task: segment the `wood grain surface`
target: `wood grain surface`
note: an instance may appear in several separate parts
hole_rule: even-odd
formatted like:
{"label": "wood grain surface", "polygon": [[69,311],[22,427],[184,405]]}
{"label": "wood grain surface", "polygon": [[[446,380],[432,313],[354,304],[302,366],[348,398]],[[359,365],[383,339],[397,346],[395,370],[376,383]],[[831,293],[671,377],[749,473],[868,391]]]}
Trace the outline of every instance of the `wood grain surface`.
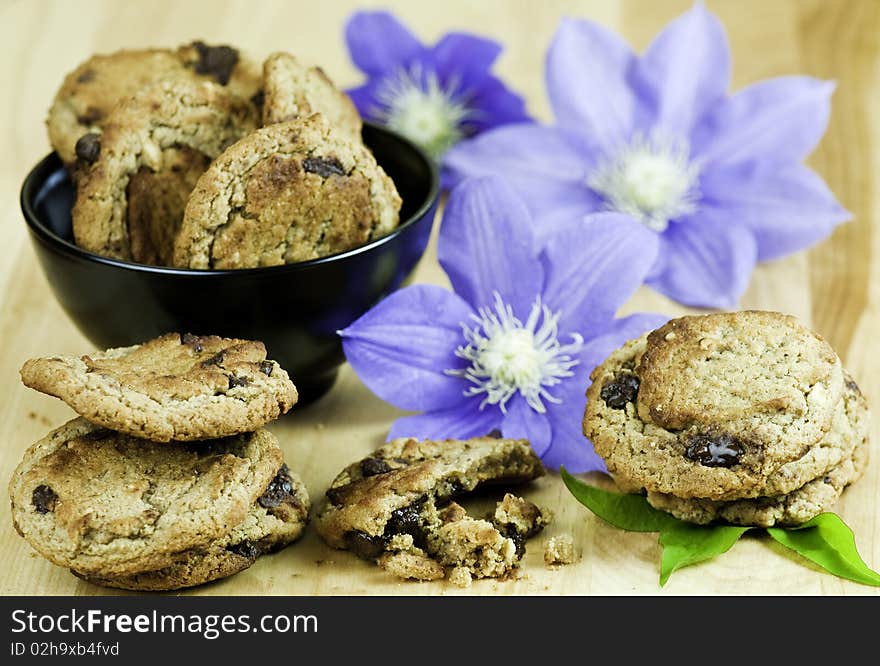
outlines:
{"label": "wood grain surface", "polygon": [[[4,488],[25,447],[73,416],[62,402],[26,389],[19,382],[18,369],[28,357],[56,354],[84,354],[93,350],[57,305],[37,264],[18,205],[19,188],[27,171],[48,151],[43,119],[63,75],[91,54],[126,47],[169,46],[197,39],[234,44],[258,57],[283,49],[322,66],[339,84],[352,85],[361,79],[349,62],[342,36],[343,21],[359,4],[347,1],[91,0],[4,0],[0,5],[0,41],[5,47],[0,65],[2,156],[0,160],[0,343],[0,479]],[[708,0],[728,30],[734,60],[733,90],[765,77],[801,73],[837,80],[829,129],[810,161],[854,217],[828,240],[809,251],[758,267],[739,306],[779,310],[796,315],[830,340],[876,409],[880,398],[880,270],[877,225],[880,212],[880,4],[877,0]],[[660,549],[655,534],[624,533],[603,524],[569,495],[556,475],[547,476],[529,490],[526,496],[553,509],[556,519],[545,535],[572,533],[583,557],[577,564],[550,570],[542,564],[543,536],[531,542],[519,581],[479,581],[465,591],[444,583],[405,583],[347,553],[328,549],[311,529],[300,542],[229,579],[190,590],[187,594],[270,594],[677,595],[877,595],[877,589],[840,581],[763,538],[747,537],[718,559],[675,573],[665,588],[658,587]],[[507,46],[498,64],[499,73],[527,98],[530,111],[539,118],[550,119],[543,79],[545,50],[561,16],[588,17],[617,30],[640,51],[665,23],[689,7],[688,0],[501,0],[425,2],[384,2],[426,42],[452,29],[473,30],[498,39]],[[319,498],[340,468],[380,444],[398,411],[372,395],[346,366],[332,391],[315,404],[295,410],[269,427],[280,439],[289,463],[302,474],[313,498]],[[115,592],[87,584],[38,556],[12,528],[8,502],[0,502],[0,595],[111,594]],[[845,493],[836,509],[853,528],[862,556],[880,570],[880,456],[876,453],[865,476]],[[678,315],[688,310],[643,287],[623,311],[649,310]],[[445,283],[431,244],[415,275],[418,282]],[[874,442],[880,441],[879,417],[872,428]]]}

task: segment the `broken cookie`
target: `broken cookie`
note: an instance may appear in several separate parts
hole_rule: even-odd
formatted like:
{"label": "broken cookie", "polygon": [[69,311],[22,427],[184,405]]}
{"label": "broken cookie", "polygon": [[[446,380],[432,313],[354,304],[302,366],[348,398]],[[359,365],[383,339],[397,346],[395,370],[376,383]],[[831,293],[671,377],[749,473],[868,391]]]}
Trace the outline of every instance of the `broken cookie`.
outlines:
{"label": "broken cookie", "polygon": [[334,548],[350,550],[361,558],[372,561],[399,577],[421,580],[437,580],[455,572],[456,584],[463,584],[465,578],[504,577],[517,567],[525,551],[525,541],[543,528],[548,520],[536,505],[508,493],[488,518],[474,518],[454,500],[483,486],[526,483],[543,475],[543,466],[527,441],[484,437],[467,440],[424,441],[408,438],[392,440],[366,458],[349,466],[339,474],[326,494],[327,500],[317,515],[316,527],[323,539]]}

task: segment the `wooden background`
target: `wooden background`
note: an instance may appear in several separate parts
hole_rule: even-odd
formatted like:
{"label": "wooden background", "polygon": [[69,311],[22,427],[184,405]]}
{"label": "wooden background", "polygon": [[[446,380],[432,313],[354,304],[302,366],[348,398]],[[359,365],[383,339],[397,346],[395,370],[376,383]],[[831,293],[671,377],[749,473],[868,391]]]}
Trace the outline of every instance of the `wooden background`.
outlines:
{"label": "wooden background", "polygon": [[[339,1],[97,0],[68,1],[4,0],[0,6],[0,42],[5,46],[0,66],[2,158],[0,162],[0,355],[0,443],[0,482],[4,488],[25,447],[73,416],[62,402],[25,389],[18,380],[18,369],[29,356],[86,353],[93,350],[56,305],[35,259],[18,206],[19,187],[26,173],[49,149],[42,120],[63,75],[91,54],[126,47],[169,46],[197,39],[234,44],[258,57],[283,49],[323,66],[343,86],[361,80],[348,60],[342,37],[343,20],[361,3]],[[794,313],[830,340],[870,399],[880,400],[880,357],[878,353],[880,278],[878,219],[880,195],[880,0],[711,0],[706,4],[720,16],[728,31],[734,58],[733,89],[766,77],[799,73],[838,80],[829,130],[810,162],[855,217],[818,248],[758,268],[740,305]],[[877,589],[845,582],[824,573],[764,538],[747,537],[715,561],[676,572],[663,590],[658,585],[659,547],[653,534],[624,533],[604,525],[573,500],[555,474],[540,481],[527,496],[554,509],[557,519],[545,534],[572,533],[584,556],[577,564],[549,571],[541,560],[543,536],[531,542],[519,581],[479,581],[466,591],[441,583],[403,583],[377,568],[325,546],[312,530],[297,544],[230,579],[194,589],[191,594],[589,594],[622,595],[877,594]],[[441,2],[386,2],[423,40],[433,41],[449,29],[473,30],[494,37],[507,45],[497,71],[526,97],[532,114],[550,119],[543,79],[544,53],[561,15],[588,17],[616,30],[641,51],[662,25],[689,7],[688,0],[481,0],[445,0]],[[371,395],[347,366],[331,394],[269,426],[279,437],[291,466],[301,473],[314,499],[319,497],[340,468],[380,444],[398,411]],[[42,559],[14,532],[5,500],[0,507],[0,594],[108,594]],[[847,491],[836,509],[854,529],[861,552],[868,563],[880,570],[880,454],[875,456],[864,478]],[[623,310],[651,310],[677,315],[685,309],[643,288]],[[431,245],[417,272],[417,281],[444,283]]]}

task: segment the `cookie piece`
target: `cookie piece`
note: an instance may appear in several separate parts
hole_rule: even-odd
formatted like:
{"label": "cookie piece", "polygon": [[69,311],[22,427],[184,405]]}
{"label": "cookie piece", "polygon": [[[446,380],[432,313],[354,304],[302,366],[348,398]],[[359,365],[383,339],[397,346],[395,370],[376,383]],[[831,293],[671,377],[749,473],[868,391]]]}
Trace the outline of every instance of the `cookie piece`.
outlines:
{"label": "cookie piece", "polygon": [[233,575],[249,567],[262,555],[277,552],[300,537],[308,521],[310,502],[302,480],[284,464],[251,509],[244,521],[221,538],[202,548],[188,550],[175,556],[175,563],[161,569],[136,573],[124,576],[108,577],[71,572],[85,580],[101,586],[142,591],[166,591],[191,587]]}
{"label": "cookie piece", "polygon": [[177,553],[207,546],[241,524],[284,462],[275,436],[263,429],[233,437],[194,443],[153,443],[109,430],[78,418],[59,428],[29,448],[12,477],[9,487],[14,528],[42,555],[57,565],[100,576],[124,576],[174,565]]}
{"label": "cookie piece", "polygon": [[139,345],[108,350],[81,357],[53,357],[28,360],[20,370],[25,386],[62,399],[78,413],[99,425],[156,442],[187,441],[221,437],[253,430],[287,412],[297,400],[296,388],[284,370],[275,361],[267,360],[263,342],[169,333]]}
{"label": "cookie piece", "polygon": [[77,141],[87,133],[101,133],[113,108],[122,100],[132,96],[143,88],[162,80],[211,81],[228,87],[231,92],[248,101],[261,87],[261,68],[228,46],[209,46],[200,41],[175,49],[157,49],[123,50],[108,54],[93,55],[66,76],[51,105],[46,122],[50,143],[65,164],[73,165],[79,156],[76,147]]}
{"label": "cookie piece", "polygon": [[310,116],[318,112],[326,118],[330,126],[345,134],[350,139],[357,142],[361,140],[362,121],[356,108],[346,93],[336,87],[320,67],[305,67],[292,54],[277,52],[270,55],[263,63],[263,94],[262,117],[264,126]]}
{"label": "cookie piece", "polygon": [[387,176],[368,149],[330,127],[321,115],[314,115],[308,118],[267,126],[237,142],[216,159],[199,180],[190,197],[173,251],[176,266],[200,269],[230,269],[277,265],[307,260],[352,249],[393,230],[398,225],[401,200],[391,179]]}
{"label": "cookie piece", "polygon": [[374,561],[400,577],[427,580],[442,578],[450,569],[464,567],[475,577],[501,576],[516,567],[524,552],[524,541],[543,528],[544,519],[539,509],[532,504],[510,495],[501,502],[490,519],[472,519],[462,507],[451,500],[484,485],[524,483],[544,475],[543,466],[526,441],[485,437],[467,440],[421,441],[405,438],[393,440],[369,456],[343,470],[326,492],[327,501],[317,514],[316,527],[323,539],[332,547],[350,550],[362,558]]}
{"label": "cookie piece", "polygon": [[141,90],[133,96],[122,101],[108,116],[102,133],[83,135],[77,145],[83,155],[77,177],[77,197],[71,212],[75,242],[84,249],[107,257],[144,262],[167,263],[172,254],[171,242],[183,218],[184,207],[194,184],[213,158],[256,126],[255,112],[251,104],[218,84],[185,80],[165,80]]}
{"label": "cookie piece", "polygon": [[[804,479],[803,469],[815,469],[813,460],[804,461],[800,460],[784,465],[776,475],[776,483],[770,483],[762,496],[723,502],[697,498],[684,499],[661,493],[647,493],[648,502],[656,508],[667,511],[682,520],[702,524],[720,520],[735,524],[767,527],[775,525],[796,525],[807,521],[820,513],[831,509],[846,487],[861,477],[868,461],[870,417],[865,399],[854,382],[848,379],[841,417],[836,420],[822,447],[814,447],[808,457],[817,449],[827,465],[821,465],[821,472]],[[792,479],[800,479],[801,483],[796,487],[788,488]]]}
{"label": "cookie piece", "polygon": [[[803,458],[829,431],[843,394],[844,380],[841,362],[827,342],[798,323],[793,317],[771,312],[749,311],[682,317],[622,346],[592,372],[583,428],[620,487],[627,492],[647,491],[690,497],[724,500],[759,495],[770,477],[786,463]],[[816,457],[813,477],[820,472],[821,457]]]}

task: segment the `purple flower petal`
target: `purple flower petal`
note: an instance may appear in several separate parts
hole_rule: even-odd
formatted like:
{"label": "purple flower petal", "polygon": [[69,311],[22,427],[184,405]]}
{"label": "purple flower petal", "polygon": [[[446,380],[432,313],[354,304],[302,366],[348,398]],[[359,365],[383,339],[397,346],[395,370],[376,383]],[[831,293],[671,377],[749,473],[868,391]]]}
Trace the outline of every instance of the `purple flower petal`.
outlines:
{"label": "purple flower petal", "polygon": [[476,309],[494,304],[496,291],[518,316],[525,317],[543,285],[544,273],[533,238],[531,217],[523,202],[504,180],[495,177],[467,180],[453,190],[447,202],[438,243],[438,259],[450,280],[456,293]]}
{"label": "purple flower petal", "polygon": [[546,70],[546,79],[549,99],[559,126],[587,136],[593,145],[608,149],[628,139],[633,127],[636,100],[626,81],[629,72],[636,60],[629,46],[617,35],[593,22],[581,20],[564,19],[559,26],[548,51]]}
{"label": "purple flower petal", "polygon": [[696,157],[714,165],[736,163],[759,158],[774,162],[800,162],[813,150],[825,132],[830,114],[830,99],[835,87],[835,83],[804,76],[790,76],[759,82],[744,89],[712,111],[695,131],[694,142]]}
{"label": "purple flower petal", "polygon": [[652,111],[655,124],[674,136],[688,137],[695,123],[725,95],[730,79],[730,55],[725,31],[719,20],[700,4],[690,10],[667,25],[649,46],[637,65],[635,84],[645,102]]}
{"label": "purple flower petal", "polygon": [[340,333],[346,358],[362,381],[382,399],[402,409],[422,410],[446,407],[460,402],[465,388],[461,379],[447,375],[444,370],[465,367],[465,362],[454,355],[455,350],[463,341],[460,323],[468,321],[473,311],[461,298],[441,287],[428,285],[414,285],[393,293]]}
{"label": "purple flower petal", "polygon": [[467,129],[473,135],[503,125],[530,121],[523,98],[509,89],[498,78],[488,75],[477,89],[471,90],[467,98],[467,104],[471,111],[471,115],[465,123]]}
{"label": "purple flower petal", "polygon": [[503,436],[507,438],[528,440],[536,455],[541,456],[550,445],[551,437],[551,428],[546,415],[536,412],[521,395],[517,395],[507,403],[507,412],[504,417],[501,429]]}
{"label": "purple flower petal", "polygon": [[592,205],[597,198],[585,184],[590,164],[574,138],[555,128],[529,123],[521,123],[500,127],[458,144],[445,155],[444,164],[460,178],[497,175],[503,177],[522,198],[530,210],[545,213],[549,210],[570,205]]}
{"label": "purple flower petal", "polygon": [[345,27],[345,36],[351,58],[357,67],[370,76],[380,76],[406,65],[409,61],[423,53],[425,49],[412,33],[391,14],[385,11],[359,11],[352,15]]}
{"label": "purple flower petal", "polygon": [[648,278],[647,283],[663,294],[683,304],[698,307],[733,308],[746,287],[757,259],[757,245],[753,233],[744,225],[730,224],[729,220],[713,217],[710,210],[703,209],[699,215],[681,222],[675,222],[660,236],[661,244],[659,252],[665,264],[662,271]]}
{"label": "purple flower petal", "polygon": [[582,422],[586,404],[585,392],[589,382],[588,377],[589,371],[582,368],[572,377],[566,380],[554,391],[554,395],[562,401],[558,404],[548,405],[547,417],[552,427],[552,435],[550,446],[541,454],[542,460],[547,468],[558,471],[559,467],[563,465],[571,472],[606,471],[605,463],[595,452],[591,443],[583,434]]}
{"label": "purple flower petal", "polygon": [[583,220],[574,220],[547,237],[542,256],[546,278],[543,300],[553,310],[562,309],[558,327],[561,333],[578,332],[587,337],[608,324],[617,311],[642,283],[656,257],[659,243],[656,234],[627,215],[615,213],[596,213]]}
{"label": "purple flower petal", "polygon": [[492,40],[465,33],[452,32],[445,34],[430,51],[428,55],[442,83],[446,85],[453,85],[455,90],[466,91],[477,89],[488,75],[490,68],[501,52],[501,45]]}
{"label": "purple flower petal", "polygon": [[376,94],[377,85],[371,81],[361,86],[354,88],[345,91],[363,118],[371,118],[374,111],[377,107]]}
{"label": "purple flower petal", "polygon": [[757,169],[753,163],[721,170],[713,170],[704,175],[701,184],[705,200],[702,207],[708,215],[727,224],[743,224],[752,231],[758,243],[758,260],[763,261],[775,258],[803,249],[828,236],[838,224],[851,218],[850,213],[841,207],[822,179],[807,167],[800,164]]}
{"label": "purple flower petal", "polygon": [[486,435],[501,427],[502,414],[497,407],[488,407],[483,410],[479,409],[480,400],[476,398],[467,399],[455,406],[397,419],[392,425],[387,438],[410,437],[421,439],[464,439]]}

